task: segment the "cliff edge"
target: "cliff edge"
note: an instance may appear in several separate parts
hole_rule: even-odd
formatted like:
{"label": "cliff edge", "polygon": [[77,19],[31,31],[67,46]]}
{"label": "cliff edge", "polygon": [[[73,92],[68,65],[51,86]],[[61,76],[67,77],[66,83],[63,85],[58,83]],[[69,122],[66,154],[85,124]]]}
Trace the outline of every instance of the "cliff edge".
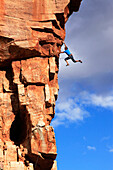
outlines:
{"label": "cliff edge", "polygon": [[56,170],[57,168],[55,160],[57,155],[56,150],[55,134],[53,129],[50,125],[51,121],[54,117],[55,111],[55,102],[57,99],[59,86],[58,85],[59,56],[62,43],[65,37],[65,24],[71,14],[78,11],[80,6],[81,0],[10,0],[0,0],[0,168],[6,170]]}

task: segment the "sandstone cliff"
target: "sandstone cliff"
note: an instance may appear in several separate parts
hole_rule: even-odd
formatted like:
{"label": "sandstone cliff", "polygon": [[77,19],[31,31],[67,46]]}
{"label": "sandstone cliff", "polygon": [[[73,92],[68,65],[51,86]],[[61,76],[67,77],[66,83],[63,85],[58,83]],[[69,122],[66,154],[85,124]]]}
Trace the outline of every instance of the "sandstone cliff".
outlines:
{"label": "sandstone cliff", "polygon": [[56,170],[57,168],[55,160],[57,155],[54,131],[50,125],[55,113],[55,104],[58,94],[58,79],[59,57],[60,49],[65,36],[65,24],[70,15],[75,11],[78,11],[81,0],[10,0],[0,0],[0,168],[6,170],[21,170],[33,169],[40,170]]}

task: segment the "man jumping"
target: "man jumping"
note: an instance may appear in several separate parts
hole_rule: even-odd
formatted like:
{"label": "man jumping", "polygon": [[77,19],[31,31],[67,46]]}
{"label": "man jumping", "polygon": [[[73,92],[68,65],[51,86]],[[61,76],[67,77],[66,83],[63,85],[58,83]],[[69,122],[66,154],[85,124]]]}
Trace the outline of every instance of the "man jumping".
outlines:
{"label": "man jumping", "polygon": [[65,43],[63,42],[65,46],[65,51],[64,51],[60,53],[65,53],[69,56],[64,59],[66,61],[67,65],[65,66],[69,66],[69,64],[67,60],[71,59],[74,63],[78,62],[82,63],[82,61],[80,60],[76,60],[74,59],[72,54],[69,50]]}

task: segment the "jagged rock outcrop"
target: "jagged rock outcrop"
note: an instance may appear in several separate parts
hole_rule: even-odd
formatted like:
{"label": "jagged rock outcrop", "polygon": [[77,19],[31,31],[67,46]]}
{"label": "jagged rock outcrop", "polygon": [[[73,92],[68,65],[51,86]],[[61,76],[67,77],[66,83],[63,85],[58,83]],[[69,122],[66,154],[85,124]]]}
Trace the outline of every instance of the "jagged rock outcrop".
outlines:
{"label": "jagged rock outcrop", "polygon": [[55,159],[57,154],[56,151],[56,145],[54,131],[50,125],[55,113],[55,104],[58,94],[58,79],[59,57],[60,49],[65,36],[65,24],[70,15],[75,11],[78,11],[81,0],[10,0],[0,0],[0,168],[12,170],[25,170],[29,169],[44,170],[57,170]]}

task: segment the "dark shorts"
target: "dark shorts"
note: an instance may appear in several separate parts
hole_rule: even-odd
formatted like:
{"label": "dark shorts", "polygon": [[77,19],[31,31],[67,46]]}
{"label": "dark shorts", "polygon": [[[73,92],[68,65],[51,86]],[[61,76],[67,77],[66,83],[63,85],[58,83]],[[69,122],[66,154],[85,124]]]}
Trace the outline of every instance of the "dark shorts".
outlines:
{"label": "dark shorts", "polygon": [[76,60],[74,60],[73,55],[71,55],[69,56],[64,59],[65,61],[70,59],[74,62],[76,62]]}

